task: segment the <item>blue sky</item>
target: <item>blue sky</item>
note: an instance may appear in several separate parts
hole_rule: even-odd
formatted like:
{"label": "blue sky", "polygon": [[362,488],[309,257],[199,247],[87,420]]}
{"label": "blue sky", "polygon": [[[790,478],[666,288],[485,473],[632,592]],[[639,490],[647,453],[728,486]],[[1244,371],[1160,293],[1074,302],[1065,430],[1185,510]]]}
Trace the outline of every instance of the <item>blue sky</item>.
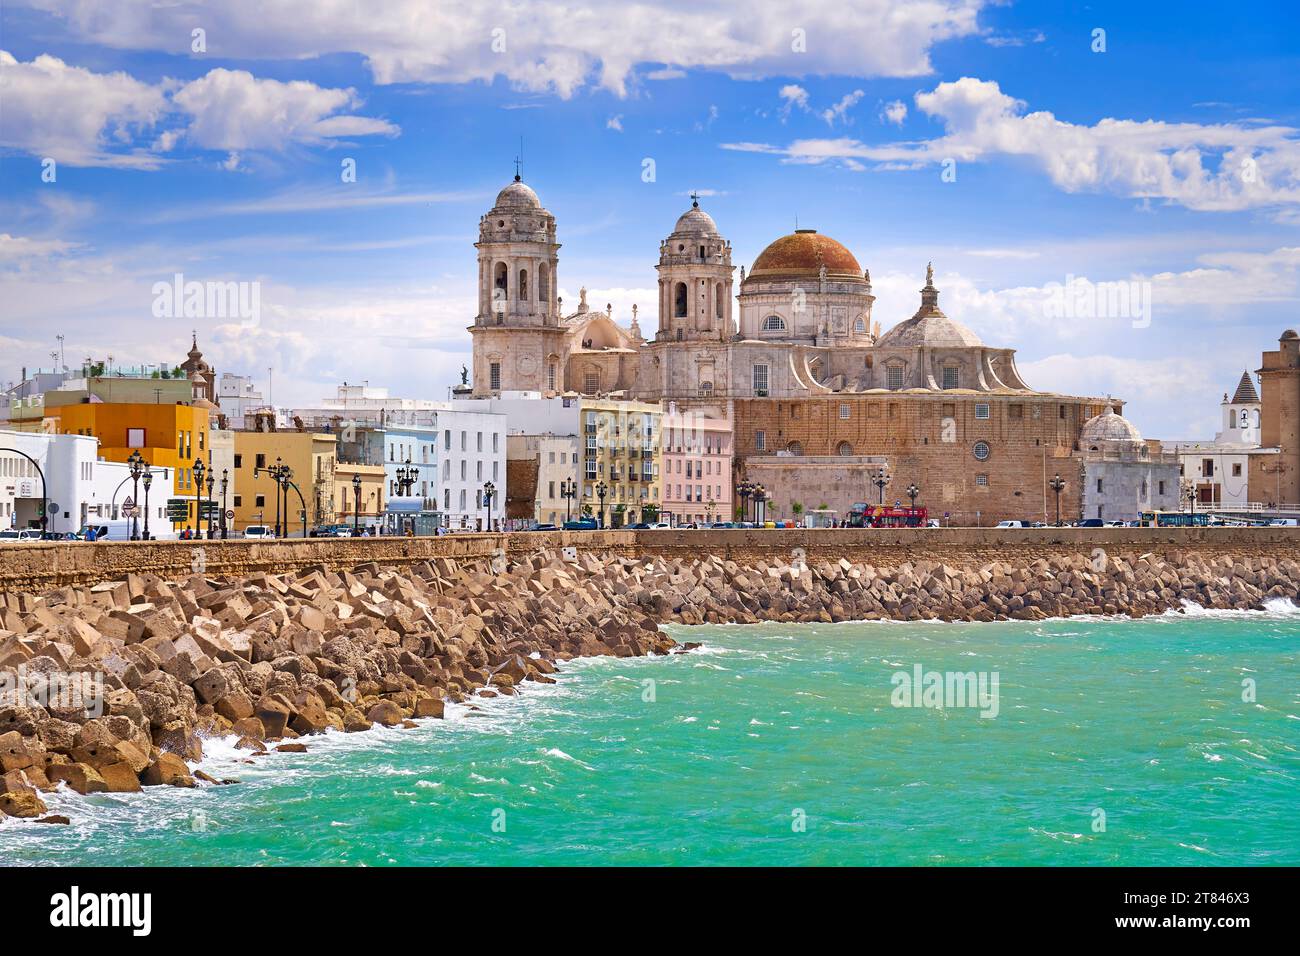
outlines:
{"label": "blue sky", "polygon": [[[167,5],[17,0],[0,12],[0,382],[17,379],[21,367],[46,367],[62,333],[68,365],[110,354],[121,364],[180,360],[193,327],[217,369],[273,378],[276,404],[314,402],[343,380],[388,385],[395,394],[441,398],[469,355],[478,219],[513,173],[522,138],[523,175],[559,220],[561,294],[575,306],[580,285],[626,325],[633,302],[653,317],[657,246],[698,188],[742,266],[797,222],[839,238],[873,274],[877,319],[885,330],[915,310],[927,260],[933,260],[945,310],[994,345],[1015,347],[1024,377],[1037,388],[1119,396],[1145,435],[1167,438],[1209,437],[1218,425],[1218,399],[1300,315],[1300,21],[1294,4],[1160,5],[932,2],[718,2],[478,4],[247,2]],[[188,281],[259,282],[259,321],[154,316],[153,285],[181,272]],[[1070,276],[1150,290],[1152,314],[1062,318],[1045,305]],[[356,182],[341,181],[343,161],[355,160]]]}

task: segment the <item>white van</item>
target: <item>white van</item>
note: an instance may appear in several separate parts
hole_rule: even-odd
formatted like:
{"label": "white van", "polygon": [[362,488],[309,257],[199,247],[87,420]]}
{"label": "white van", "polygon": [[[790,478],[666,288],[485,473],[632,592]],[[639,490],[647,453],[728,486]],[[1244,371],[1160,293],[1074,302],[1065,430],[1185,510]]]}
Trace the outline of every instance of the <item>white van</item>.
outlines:
{"label": "white van", "polygon": [[271,527],[262,525],[250,525],[245,527],[242,533],[243,538],[265,540],[274,539],[275,536],[274,531]]}
{"label": "white van", "polygon": [[[137,528],[142,538],[144,533],[144,520],[127,518],[120,518],[111,520],[90,522],[78,532],[78,537],[85,540],[87,530],[91,528],[95,530],[97,541],[131,541],[133,526]],[[178,535],[167,522],[161,522],[162,528],[152,527],[148,530],[152,540],[174,540]]]}
{"label": "white van", "polygon": [[19,542],[31,542],[40,541],[42,535],[41,531],[34,529],[7,529],[0,532],[0,543]]}
{"label": "white van", "polygon": [[1005,520],[1000,522],[996,526],[996,528],[1001,529],[1005,528],[1009,529],[1014,528],[1025,528],[1026,526],[1025,522],[1018,520]]}

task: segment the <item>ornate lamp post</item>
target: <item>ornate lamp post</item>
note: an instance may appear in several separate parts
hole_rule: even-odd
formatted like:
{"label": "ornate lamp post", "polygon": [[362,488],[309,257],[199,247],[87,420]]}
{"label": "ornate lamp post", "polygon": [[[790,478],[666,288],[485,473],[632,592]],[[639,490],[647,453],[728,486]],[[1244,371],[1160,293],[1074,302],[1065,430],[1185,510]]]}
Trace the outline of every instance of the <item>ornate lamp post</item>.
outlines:
{"label": "ornate lamp post", "polygon": [[914,510],[916,506],[916,500],[920,493],[919,487],[913,481],[908,487],[905,492],[909,498],[910,502],[910,507]]}
{"label": "ornate lamp post", "polygon": [[491,508],[492,502],[495,492],[495,485],[489,480],[483,485],[483,500],[485,511],[485,522],[484,531],[491,532],[492,528],[491,521]]}
{"label": "ornate lamp post", "polygon": [[879,496],[879,504],[883,506],[884,496],[884,489],[888,486],[892,478],[888,471],[887,465],[882,465],[874,474],[872,482],[878,488]]}
{"label": "ornate lamp post", "polygon": [[221,482],[222,502],[222,506],[220,518],[220,533],[223,540],[228,539],[228,528],[226,516],[227,504],[228,476],[228,469],[223,468]]}
{"label": "ornate lamp post", "polygon": [[1064,490],[1067,484],[1065,480],[1058,473],[1048,482],[1048,486],[1054,492],[1055,498],[1056,525],[1061,527],[1060,498],[1061,492]]}
{"label": "ornate lamp post", "polygon": [[359,536],[359,515],[361,496],[362,480],[359,472],[354,474],[351,480],[354,493],[354,536]]}
{"label": "ornate lamp post", "polygon": [[143,540],[150,540],[149,523],[149,494],[153,478],[152,470],[146,470],[142,477],[142,481],[144,489],[144,517]]}
{"label": "ornate lamp post", "polygon": [[604,515],[604,504],[606,496],[608,492],[608,487],[602,479],[596,486],[595,490],[600,503],[598,527],[603,530],[605,526]]}
{"label": "ornate lamp post", "polygon": [[759,525],[765,523],[765,503],[768,497],[765,488],[760,482],[753,486],[751,493],[754,503],[754,524]]}
{"label": "ornate lamp post", "polygon": [[406,496],[410,494],[410,490],[416,482],[418,474],[418,469],[414,466],[408,457],[404,467],[400,465],[395,471],[397,483],[399,487],[399,494]]}
{"label": "ornate lamp post", "polygon": [[215,500],[213,492],[216,479],[213,471],[209,469],[206,483],[208,510],[207,532],[206,536],[208,540],[213,540],[213,512],[215,509]]}
{"label": "ornate lamp post", "polygon": [[740,498],[742,502],[742,507],[741,511],[742,521],[747,519],[749,514],[748,503],[749,499],[753,492],[755,486],[753,482],[746,480],[741,482],[737,486],[737,494]]}
{"label": "ornate lamp post", "polygon": [[197,538],[201,533],[201,496],[204,484],[204,475],[207,468],[201,459],[196,458],[193,464],[193,475],[195,483],[195,515],[194,528]]}
{"label": "ornate lamp post", "polygon": [[[139,498],[139,490],[138,485],[146,463],[138,449],[133,451],[127,460],[131,477],[133,481],[133,489],[132,500],[133,508],[137,505]],[[133,514],[131,540],[139,540],[139,524],[137,514]]]}
{"label": "ornate lamp post", "polygon": [[566,500],[566,524],[570,519],[570,503],[577,497],[578,489],[578,483],[576,479],[566,479],[561,482],[560,496]]}

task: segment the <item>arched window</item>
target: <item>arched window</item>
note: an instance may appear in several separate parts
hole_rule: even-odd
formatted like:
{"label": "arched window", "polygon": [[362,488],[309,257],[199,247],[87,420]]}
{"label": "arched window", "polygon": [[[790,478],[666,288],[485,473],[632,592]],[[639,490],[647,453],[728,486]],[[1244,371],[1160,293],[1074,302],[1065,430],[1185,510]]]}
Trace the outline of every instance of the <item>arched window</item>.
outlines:
{"label": "arched window", "polygon": [[537,278],[537,292],[539,302],[545,305],[549,300],[549,280],[548,268],[545,263],[540,263],[538,267]]}
{"label": "arched window", "polygon": [[801,443],[797,441],[792,441],[787,444],[786,451],[790,454],[796,456],[803,456],[803,448]]}
{"label": "arched window", "polygon": [[716,288],[716,316],[720,319],[724,317],[725,307],[725,284],[720,282]]}
{"label": "arched window", "polygon": [[853,455],[853,449],[851,444],[846,441],[842,441],[837,446],[836,453],[842,457],[848,457]]}
{"label": "arched window", "polygon": [[777,315],[770,315],[764,318],[762,325],[762,331],[782,331],[786,330],[786,324],[783,318]]}
{"label": "arched window", "polygon": [[863,316],[859,316],[855,319],[853,329],[855,333],[864,333],[867,331],[867,327],[865,319]]}
{"label": "arched window", "polygon": [[506,264],[502,262],[497,264],[495,270],[494,287],[504,291],[507,287],[507,280],[508,272]]}
{"label": "arched window", "polygon": [[685,284],[678,282],[674,288],[674,317],[687,317],[687,288]]}
{"label": "arched window", "polygon": [[528,277],[526,269],[519,269],[519,276],[517,298],[521,301],[527,301],[528,297]]}

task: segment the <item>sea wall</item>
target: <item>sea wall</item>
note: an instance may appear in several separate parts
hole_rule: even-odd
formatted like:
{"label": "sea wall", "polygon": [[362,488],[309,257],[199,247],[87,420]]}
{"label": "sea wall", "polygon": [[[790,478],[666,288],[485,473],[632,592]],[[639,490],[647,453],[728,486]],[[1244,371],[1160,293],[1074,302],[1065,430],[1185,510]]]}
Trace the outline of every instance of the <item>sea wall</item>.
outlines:
{"label": "sea wall", "polygon": [[337,572],[370,562],[397,569],[440,558],[457,560],[489,558],[499,551],[511,557],[572,546],[581,552],[612,556],[689,558],[707,554],[739,562],[786,558],[800,550],[807,560],[902,561],[1030,560],[1094,552],[1193,550],[1203,555],[1300,557],[1300,528],[1215,528],[1160,529],[1106,528],[989,529],[969,528],[909,529],[748,529],[564,532],[524,532],[508,534],[461,534],[421,538],[313,539],[258,542],[243,540],[10,544],[0,545],[0,591],[36,590],[112,580],[134,572],[176,581],[199,571],[212,576],[231,577],[260,573],[284,573],[314,567]]}
{"label": "sea wall", "polygon": [[[1031,621],[1078,614],[1147,615],[1184,606],[1247,609],[1300,594],[1295,530],[1222,529],[1143,533],[1117,529],[1091,532],[754,532],[475,536],[374,542],[194,543],[40,546],[5,552],[29,579],[74,579],[57,587],[0,590],[0,815],[46,819],[42,793],[63,786],[81,793],[135,791],[142,786],[219,784],[192,768],[207,736],[233,734],[251,755],[307,748],[299,739],[329,729],[357,731],[442,716],[446,702],[520,693],[530,682],[551,683],[558,663],[577,657],[665,654],[685,649],[658,628],[665,623],[837,622],[862,620]],[[417,559],[418,552],[437,547],[456,555]],[[158,573],[121,570],[147,561]],[[252,566],[291,568],[219,573]]]}

